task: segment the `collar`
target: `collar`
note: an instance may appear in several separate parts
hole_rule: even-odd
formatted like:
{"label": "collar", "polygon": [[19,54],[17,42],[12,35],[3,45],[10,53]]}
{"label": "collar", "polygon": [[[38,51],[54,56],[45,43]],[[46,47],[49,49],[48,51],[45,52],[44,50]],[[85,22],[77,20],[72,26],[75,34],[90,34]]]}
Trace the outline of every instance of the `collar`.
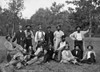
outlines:
{"label": "collar", "polygon": [[22,30],[20,30],[18,31],[22,32]]}

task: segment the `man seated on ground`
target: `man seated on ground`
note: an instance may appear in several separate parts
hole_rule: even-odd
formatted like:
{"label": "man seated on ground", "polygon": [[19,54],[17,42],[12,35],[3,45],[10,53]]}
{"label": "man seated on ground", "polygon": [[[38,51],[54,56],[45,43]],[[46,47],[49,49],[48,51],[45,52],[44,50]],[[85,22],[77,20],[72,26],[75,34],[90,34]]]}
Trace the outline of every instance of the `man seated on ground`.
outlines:
{"label": "man seated on ground", "polygon": [[64,48],[62,52],[62,58],[61,63],[71,63],[79,65],[77,61],[73,55],[72,54],[69,47],[69,45],[66,41],[66,46]]}
{"label": "man seated on ground", "polygon": [[50,43],[47,49],[46,50],[47,52],[44,56],[43,64],[44,63],[51,61],[53,56],[54,50],[54,49],[51,43]]}
{"label": "man seated on ground", "polygon": [[6,67],[10,65],[14,65],[18,68],[21,68],[22,67],[22,63],[20,63],[24,61],[24,53],[26,53],[26,50],[22,48],[23,47],[17,44],[16,45],[16,49],[17,53],[15,54],[10,62],[5,65]]}
{"label": "man seated on ground", "polygon": [[[65,41],[66,36],[64,34],[61,38],[61,41],[58,48],[55,52],[55,60],[59,62],[60,62],[61,58],[61,53],[63,49],[66,45],[66,39]],[[57,57],[56,58],[56,56],[57,56]]]}
{"label": "man seated on ground", "polygon": [[42,57],[44,56],[44,51],[43,46],[43,42],[39,42],[37,48],[36,52],[34,54],[34,59],[33,57],[30,61],[26,62],[26,65],[29,65],[37,61]]}
{"label": "man seated on ground", "polygon": [[76,59],[79,63],[81,59],[81,51],[79,47],[80,46],[74,46],[74,49],[72,51],[73,56],[77,58]]}
{"label": "man seated on ground", "polygon": [[93,51],[93,46],[89,45],[90,46],[87,46],[88,51],[86,52],[82,60],[81,59],[81,63],[84,63],[91,64],[96,62],[96,55],[94,49]]}
{"label": "man seated on ground", "polygon": [[7,61],[9,62],[11,59],[12,55],[16,53],[15,49],[14,49],[12,44],[11,41],[11,37],[10,36],[6,36],[6,40],[4,44],[5,48],[6,46],[7,54]]}

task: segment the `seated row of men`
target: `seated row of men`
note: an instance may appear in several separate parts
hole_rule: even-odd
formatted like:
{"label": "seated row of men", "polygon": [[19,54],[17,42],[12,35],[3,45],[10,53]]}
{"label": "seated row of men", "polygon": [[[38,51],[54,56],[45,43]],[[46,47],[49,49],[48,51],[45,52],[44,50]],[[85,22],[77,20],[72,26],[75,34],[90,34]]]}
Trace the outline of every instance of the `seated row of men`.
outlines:
{"label": "seated row of men", "polygon": [[[5,66],[13,65],[18,68],[18,69],[23,67],[24,66],[29,65],[34,63],[40,59],[42,59],[42,61],[40,61],[40,65],[41,64],[48,62],[52,60],[54,60],[58,62],[65,63],[70,63],[78,65],[80,65],[80,63],[86,63],[91,64],[96,62],[96,55],[94,51],[93,50],[93,46],[89,45],[87,48],[87,52],[85,53],[83,58],[81,60],[81,54],[80,56],[81,52],[81,51],[79,47],[80,46],[75,46],[73,50],[71,50],[68,42],[66,42],[65,36],[64,34],[61,38],[61,42],[60,42],[59,46],[56,51],[54,49],[51,43],[47,46],[45,42],[39,42],[36,48],[36,51],[33,50],[32,46],[29,47],[29,52],[27,53],[25,48],[21,48],[23,47],[17,44],[14,45],[15,48],[13,48],[12,44],[9,42],[10,38],[9,36],[6,37],[7,41],[6,43],[5,41],[5,46],[6,46],[8,50],[7,49],[7,54],[11,54],[12,55],[11,60],[9,60],[9,61]],[[9,57],[7,58],[9,59]]]}

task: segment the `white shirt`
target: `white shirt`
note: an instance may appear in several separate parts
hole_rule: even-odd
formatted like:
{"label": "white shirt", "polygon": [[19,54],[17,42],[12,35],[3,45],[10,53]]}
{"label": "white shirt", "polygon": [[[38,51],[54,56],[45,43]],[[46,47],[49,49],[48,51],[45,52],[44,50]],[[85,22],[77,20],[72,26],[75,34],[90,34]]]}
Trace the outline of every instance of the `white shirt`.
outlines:
{"label": "white shirt", "polygon": [[87,59],[89,59],[91,55],[92,52],[95,56],[95,52],[93,51],[88,51],[87,54]]}
{"label": "white shirt", "polygon": [[46,36],[45,35],[45,32],[41,31],[37,31],[35,35],[35,42],[38,42],[39,40],[43,40],[42,35]]}
{"label": "white shirt", "polygon": [[80,40],[79,41],[83,39],[82,36],[82,34],[81,33],[77,33],[76,36],[76,40]]}
{"label": "white shirt", "polygon": [[89,59],[91,54],[92,52],[96,58],[96,55],[94,51],[87,51],[84,56],[83,59]]}
{"label": "white shirt", "polygon": [[68,60],[68,61],[72,59],[74,59],[74,57],[71,52],[70,50],[63,50],[62,53],[62,60]]}
{"label": "white shirt", "polygon": [[19,31],[22,32],[22,30]]}
{"label": "white shirt", "polygon": [[89,33],[89,30],[85,31],[80,31],[80,32],[79,34],[76,30],[74,33],[70,34],[70,38],[73,40],[79,40],[79,41],[83,40],[84,36],[84,33],[85,35],[88,31]]}
{"label": "white shirt", "polygon": [[62,42],[60,42],[60,46],[59,46],[58,50],[62,50],[66,45],[66,41]]}
{"label": "white shirt", "polygon": [[37,55],[44,49],[41,47],[39,47],[34,54]]}
{"label": "white shirt", "polygon": [[61,38],[64,34],[64,32],[60,30],[61,31],[55,31],[54,34],[54,38],[57,39],[57,38],[60,39],[61,39]]}

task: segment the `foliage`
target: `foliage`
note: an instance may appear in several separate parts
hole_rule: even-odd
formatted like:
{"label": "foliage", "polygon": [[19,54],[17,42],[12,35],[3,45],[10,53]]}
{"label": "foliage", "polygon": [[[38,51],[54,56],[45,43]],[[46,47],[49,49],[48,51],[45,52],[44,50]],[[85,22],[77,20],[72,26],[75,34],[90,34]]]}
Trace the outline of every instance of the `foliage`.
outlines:
{"label": "foliage", "polygon": [[[9,8],[8,9],[4,9],[0,8],[0,21],[2,31],[4,31],[5,34],[11,34],[18,29],[17,28],[17,27],[21,20],[21,16],[18,15],[22,12],[20,11],[24,9],[24,7],[23,0],[10,0],[10,2],[8,4]],[[2,28],[3,27],[5,27],[5,29]]]}
{"label": "foliage", "polygon": [[74,27],[79,25],[80,26],[84,29],[90,26],[92,27],[92,32],[95,33],[98,25],[100,22],[99,18],[100,20],[100,0],[75,0],[73,1],[66,1],[67,4],[73,4],[77,6],[75,9],[76,10],[72,10],[70,15],[69,16],[69,21],[72,25]]}
{"label": "foliage", "polygon": [[32,24],[33,22],[34,29],[38,30],[37,29],[38,24],[42,24],[44,30],[45,30],[47,26],[51,25],[53,28],[52,30],[55,30],[55,26],[59,24],[62,25],[62,29],[66,31],[65,32],[69,30],[70,30],[70,25],[68,23],[68,18],[69,12],[67,10],[63,11],[61,11],[64,6],[63,4],[56,4],[56,2],[54,2],[50,8],[45,8],[47,9],[40,8],[31,18]]}

